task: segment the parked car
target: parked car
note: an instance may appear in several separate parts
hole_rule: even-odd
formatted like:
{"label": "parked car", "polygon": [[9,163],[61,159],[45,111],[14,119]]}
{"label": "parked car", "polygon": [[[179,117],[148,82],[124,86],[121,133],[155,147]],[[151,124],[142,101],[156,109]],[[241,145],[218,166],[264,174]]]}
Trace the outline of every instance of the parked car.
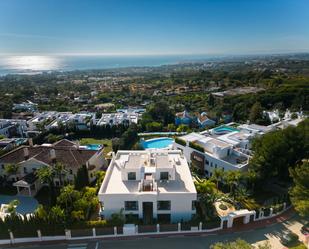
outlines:
{"label": "parked car", "polygon": [[280,236],[280,241],[283,245],[288,246],[294,243],[299,239],[298,235],[292,232],[287,232]]}
{"label": "parked car", "polygon": [[305,235],[309,235],[309,221],[308,223],[303,226],[302,225],[301,232],[301,233]]}

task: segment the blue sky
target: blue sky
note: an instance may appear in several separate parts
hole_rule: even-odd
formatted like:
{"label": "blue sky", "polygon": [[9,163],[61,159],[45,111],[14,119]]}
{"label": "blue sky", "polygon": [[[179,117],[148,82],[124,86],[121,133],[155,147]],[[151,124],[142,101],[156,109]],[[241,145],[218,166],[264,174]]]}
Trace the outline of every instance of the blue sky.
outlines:
{"label": "blue sky", "polygon": [[0,54],[154,54],[234,54],[292,52],[309,51],[309,0],[162,0],[62,0],[0,0]]}

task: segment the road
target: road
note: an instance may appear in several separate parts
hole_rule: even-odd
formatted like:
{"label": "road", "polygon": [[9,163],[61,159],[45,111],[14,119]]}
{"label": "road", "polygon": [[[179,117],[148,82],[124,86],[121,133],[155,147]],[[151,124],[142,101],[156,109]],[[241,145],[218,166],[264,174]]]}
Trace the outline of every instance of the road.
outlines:
{"label": "road", "polygon": [[[36,244],[38,245],[22,245],[14,247],[4,247],[4,249],[12,248],[35,249],[124,249],[144,249],[170,249],[174,248],[179,249],[207,249],[212,244],[219,241],[223,241],[234,240],[238,238],[243,239],[252,244],[257,244],[267,240],[270,241],[272,248],[277,249],[283,248],[279,241],[278,236],[281,233],[285,231],[290,230],[299,234],[299,230],[301,226],[305,221],[301,220],[297,215],[287,221],[270,225],[266,227],[253,230],[249,230],[240,232],[234,232],[227,234],[215,234],[208,235],[204,234],[198,235],[176,235],[165,237],[130,238],[123,239],[103,240],[81,241],[72,241],[68,243],[63,242],[58,244],[48,245]],[[299,239],[303,239],[302,235]]]}

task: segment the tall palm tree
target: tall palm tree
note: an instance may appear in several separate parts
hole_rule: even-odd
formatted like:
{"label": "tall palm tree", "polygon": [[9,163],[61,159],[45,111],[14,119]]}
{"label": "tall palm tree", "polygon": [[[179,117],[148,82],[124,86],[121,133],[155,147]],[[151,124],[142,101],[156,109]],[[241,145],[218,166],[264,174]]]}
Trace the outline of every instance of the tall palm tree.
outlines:
{"label": "tall palm tree", "polygon": [[36,171],[36,174],[41,182],[41,183],[49,185],[48,186],[50,194],[49,197],[50,203],[52,203],[54,198],[54,178],[55,174],[52,168],[48,166],[44,166],[40,168]]}
{"label": "tall palm tree", "polygon": [[53,171],[55,175],[59,180],[60,184],[61,187],[63,183],[63,181],[62,180],[65,176],[67,173],[66,169],[65,171],[65,167],[62,163],[58,162],[53,166]]}
{"label": "tall palm tree", "polygon": [[230,189],[230,193],[232,193],[234,189],[235,185],[237,185],[238,182],[241,176],[240,172],[238,171],[228,171],[225,178],[226,183],[228,184]]}
{"label": "tall palm tree", "polygon": [[224,173],[223,169],[215,169],[213,172],[211,179],[212,179],[216,182],[216,186],[218,190],[219,181],[222,181],[223,175],[224,177]]}

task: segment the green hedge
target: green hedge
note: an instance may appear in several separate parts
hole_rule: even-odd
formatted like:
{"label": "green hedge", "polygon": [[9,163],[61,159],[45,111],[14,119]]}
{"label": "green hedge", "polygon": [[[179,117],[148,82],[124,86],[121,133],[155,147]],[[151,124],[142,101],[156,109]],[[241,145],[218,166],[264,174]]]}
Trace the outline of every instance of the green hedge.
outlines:
{"label": "green hedge", "polygon": [[203,147],[193,142],[190,142],[189,144],[189,148],[190,147],[201,152],[205,152]]}
{"label": "green hedge", "polygon": [[186,146],[186,141],[180,138],[175,138],[175,142],[178,144],[183,145],[181,146]]}

